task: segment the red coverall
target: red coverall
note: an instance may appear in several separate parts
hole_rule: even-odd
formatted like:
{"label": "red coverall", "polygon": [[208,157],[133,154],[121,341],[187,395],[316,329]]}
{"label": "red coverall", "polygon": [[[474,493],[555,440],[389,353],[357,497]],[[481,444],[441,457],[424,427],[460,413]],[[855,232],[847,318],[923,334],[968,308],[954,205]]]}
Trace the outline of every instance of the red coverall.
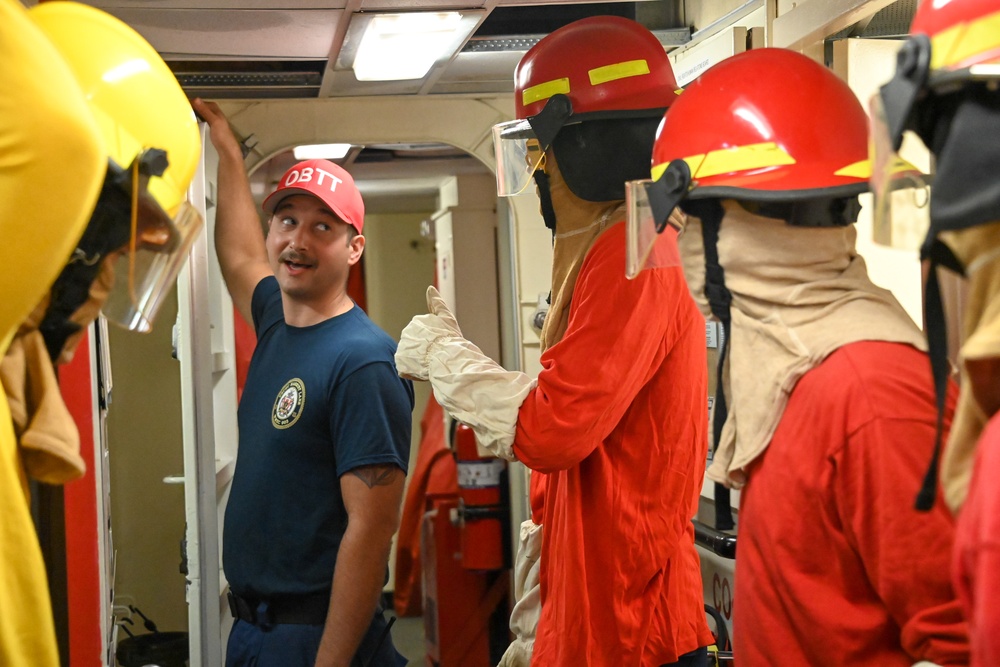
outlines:
{"label": "red coverall", "polygon": [[[965,665],[968,660],[967,628],[948,576],[955,526],[941,499],[928,514],[914,510],[914,501],[933,449],[936,409],[927,355],[906,344],[868,341],[844,345],[798,381],[767,451],[752,464],[741,497],[738,555],[736,559],[733,648],[739,667],[780,665],[906,667],[923,659],[942,665]],[[947,418],[954,408],[955,386],[950,389]]]}
{"label": "red coverall", "polygon": [[967,498],[959,514],[955,545],[954,572],[955,587],[970,623],[970,638],[972,654],[971,667],[991,667],[1000,663],[1000,603],[995,597],[1000,589],[1000,486],[996,481],[996,474],[1000,469],[1000,418],[994,416],[984,430],[977,445],[976,460]]}
{"label": "red coverall", "polygon": [[702,484],[707,451],[707,374],[705,322],[691,298],[680,266],[649,269],[631,282],[624,277],[624,224],[617,224],[601,235],[590,250],[578,275],[566,335],[542,355],[537,387],[529,393],[519,411],[514,448],[515,456],[531,469],[546,473],[540,584],[543,604],[531,664],[549,667],[658,667],[713,641],[705,617],[699,559],[694,547],[692,522]]}

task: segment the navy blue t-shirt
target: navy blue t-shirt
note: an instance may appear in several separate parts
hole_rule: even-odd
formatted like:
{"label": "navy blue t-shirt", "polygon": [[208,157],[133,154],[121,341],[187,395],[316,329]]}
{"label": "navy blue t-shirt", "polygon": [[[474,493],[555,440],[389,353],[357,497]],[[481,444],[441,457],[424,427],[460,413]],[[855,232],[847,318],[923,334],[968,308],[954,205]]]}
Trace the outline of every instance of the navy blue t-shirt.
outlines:
{"label": "navy blue t-shirt", "polygon": [[238,410],[239,451],[224,523],[223,564],[228,581],[236,593],[249,598],[316,593],[330,589],[339,544],[346,528],[347,516],[339,485],[340,476],[360,466],[391,463],[406,471],[409,454],[413,400],[412,384],[398,377],[394,364],[395,342],[372,322],[359,307],[310,327],[293,327],[285,324],[279,286],[274,277],[267,277],[256,286],[251,307],[258,339]]}

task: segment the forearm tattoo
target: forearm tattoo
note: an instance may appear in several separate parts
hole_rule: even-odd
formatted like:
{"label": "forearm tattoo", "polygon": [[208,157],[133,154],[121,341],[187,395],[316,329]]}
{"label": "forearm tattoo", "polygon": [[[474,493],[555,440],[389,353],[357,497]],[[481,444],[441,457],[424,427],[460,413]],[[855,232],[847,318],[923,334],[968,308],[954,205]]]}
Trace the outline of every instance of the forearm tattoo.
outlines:
{"label": "forearm tattoo", "polygon": [[350,473],[362,480],[370,488],[377,486],[386,486],[391,485],[398,475],[403,473],[396,465],[386,464],[388,465],[376,465],[364,466],[350,471]]}

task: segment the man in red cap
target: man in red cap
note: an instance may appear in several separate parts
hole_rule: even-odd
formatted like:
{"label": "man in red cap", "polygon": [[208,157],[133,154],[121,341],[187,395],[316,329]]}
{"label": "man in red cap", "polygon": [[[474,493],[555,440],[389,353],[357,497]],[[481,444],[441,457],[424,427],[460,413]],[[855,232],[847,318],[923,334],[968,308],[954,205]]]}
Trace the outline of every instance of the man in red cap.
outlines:
{"label": "man in red cap", "polygon": [[396,342],[375,326],[347,294],[348,272],[364,252],[363,200],[349,173],[325,159],[301,162],[289,169],[262,207],[269,217],[266,241],[262,236],[239,145],[218,105],[195,99],[192,106],[208,122],[219,157],[219,200],[215,230],[216,249],[224,278],[237,309],[254,327],[258,338],[239,408],[239,454],[224,523],[223,560],[235,622],[227,648],[226,665],[343,666],[362,664],[385,667],[406,665],[387,635],[379,599],[386,577],[391,538],[397,528],[409,450],[413,396],[411,383],[398,378],[393,361]]}

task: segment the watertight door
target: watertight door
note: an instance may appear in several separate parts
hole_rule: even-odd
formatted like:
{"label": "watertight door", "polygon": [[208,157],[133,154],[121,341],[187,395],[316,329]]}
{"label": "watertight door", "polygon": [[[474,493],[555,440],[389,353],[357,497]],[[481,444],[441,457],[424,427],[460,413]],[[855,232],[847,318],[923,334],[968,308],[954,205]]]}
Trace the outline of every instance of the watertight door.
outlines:
{"label": "watertight door", "polygon": [[208,138],[206,126],[202,125],[203,160],[189,192],[190,201],[200,208],[205,220],[205,230],[194,243],[187,263],[178,280],[177,354],[181,369],[186,535],[187,593],[191,667],[212,667],[223,664],[224,641],[232,622],[225,599],[227,588],[221,565],[221,529],[237,448],[235,351],[232,302],[224,286],[213,243],[215,215],[217,156]]}

